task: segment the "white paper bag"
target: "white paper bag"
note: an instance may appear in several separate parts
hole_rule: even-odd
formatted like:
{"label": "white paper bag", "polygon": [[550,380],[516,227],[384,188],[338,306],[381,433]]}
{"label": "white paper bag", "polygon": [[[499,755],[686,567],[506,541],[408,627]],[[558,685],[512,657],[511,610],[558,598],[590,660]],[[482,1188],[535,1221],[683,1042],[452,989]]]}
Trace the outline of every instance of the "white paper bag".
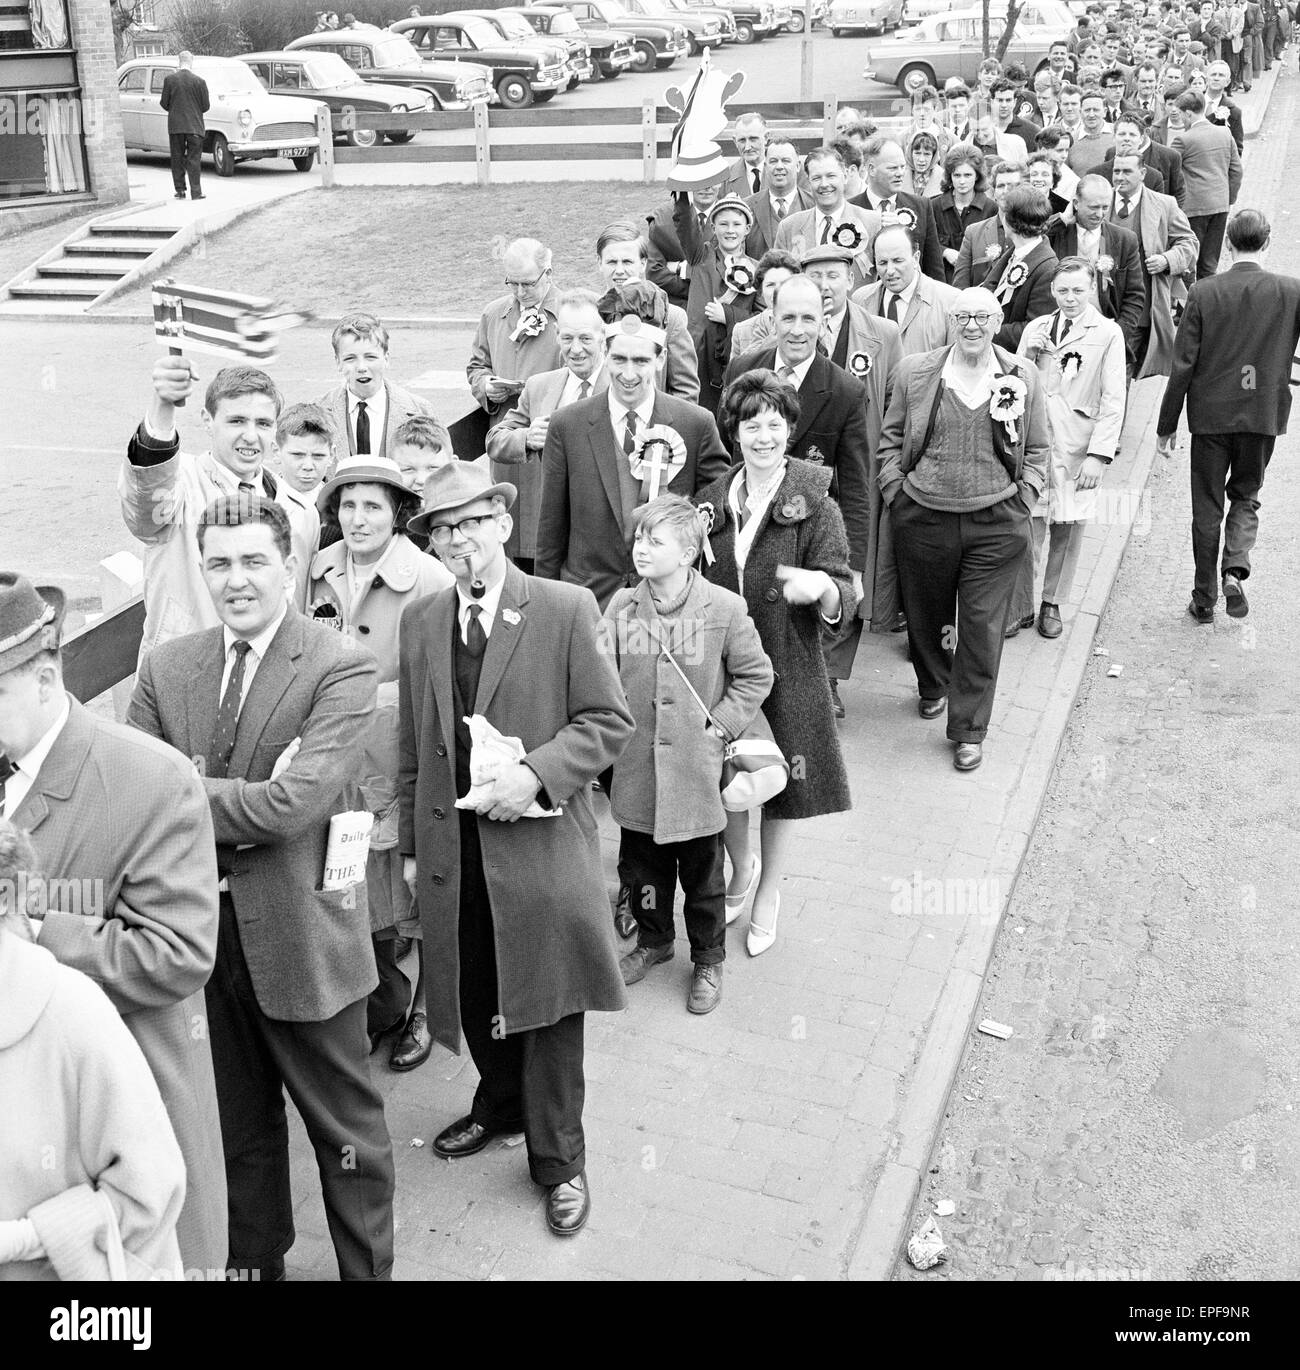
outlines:
{"label": "white paper bag", "polygon": [[[491,781],[505,769],[521,761],[527,753],[520,738],[503,736],[485,717],[475,714],[464,719],[471,735],[470,775],[471,788],[463,798],[457,799],[456,808],[477,810],[490,793]],[[522,816],[532,818],[551,817],[559,815],[560,809],[546,809],[535,800]]]}

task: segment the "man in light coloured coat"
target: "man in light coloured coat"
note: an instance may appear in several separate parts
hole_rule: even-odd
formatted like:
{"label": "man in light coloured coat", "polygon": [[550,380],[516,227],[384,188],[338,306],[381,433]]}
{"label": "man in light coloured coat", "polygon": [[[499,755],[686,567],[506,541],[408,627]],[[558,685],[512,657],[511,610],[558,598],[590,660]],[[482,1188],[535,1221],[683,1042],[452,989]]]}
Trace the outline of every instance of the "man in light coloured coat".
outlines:
{"label": "man in light coloured coat", "polygon": [[63,593],[0,572],[0,622],[10,623],[16,601],[34,603],[37,613],[24,615],[38,630],[0,653],[0,815],[29,833],[48,887],[37,941],[63,963],[89,976],[107,993],[150,1065],[185,1159],[188,1179],[177,1232],[183,1264],[210,1279],[224,1279],[227,1259],[227,1194],[204,989],[213,969],[217,938],[217,876],[212,823],[197,772],[189,757],[85,709],[64,689],[58,645]]}
{"label": "man in light coloured coat", "polygon": [[900,344],[903,355],[929,351],[956,342],[955,329],[949,312],[959,291],[953,287],[925,276],[920,270],[920,248],[912,231],[901,224],[884,228],[876,237],[873,248],[878,283],[858,290],[850,298],[870,315],[895,322],[900,330]]}

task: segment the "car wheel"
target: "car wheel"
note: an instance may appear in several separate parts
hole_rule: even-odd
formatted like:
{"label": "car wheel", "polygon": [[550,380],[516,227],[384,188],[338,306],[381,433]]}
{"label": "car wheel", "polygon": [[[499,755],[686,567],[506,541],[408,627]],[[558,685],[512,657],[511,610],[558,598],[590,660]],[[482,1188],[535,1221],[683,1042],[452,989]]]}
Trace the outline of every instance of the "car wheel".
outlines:
{"label": "car wheel", "polygon": [[639,72],[647,72],[653,70],[657,63],[657,53],[653,43],[647,39],[636,42],[635,49],[635,59],[633,65],[633,69]]}
{"label": "car wheel", "polygon": [[831,31],[834,38],[840,38],[844,36],[844,30],[840,28],[832,28]]}
{"label": "car wheel", "polygon": [[926,85],[934,86],[936,82],[935,73],[931,67],[923,63],[909,63],[899,72],[896,83],[899,89],[906,95],[910,96]]}
{"label": "car wheel", "polygon": [[533,103],[534,97],[532,89],[527,80],[517,75],[505,75],[498,84],[497,89],[502,105],[507,108],[515,109],[527,107]]}
{"label": "car wheel", "polygon": [[345,141],[348,146],[359,148],[373,148],[379,140],[380,135],[374,129],[353,129],[346,134]]}
{"label": "car wheel", "polygon": [[786,24],[786,31],[793,33],[799,33],[803,32],[806,26],[806,18],[804,12],[800,11],[793,11],[791,19]]}
{"label": "car wheel", "polygon": [[755,31],[751,22],[737,19],[736,26],[736,40],[738,44],[746,45],[751,44],[755,41]]}
{"label": "car wheel", "polygon": [[622,74],[622,69],[611,65],[602,65],[600,68],[600,75],[603,80],[614,80]]}
{"label": "car wheel", "polygon": [[693,36],[688,36],[688,55],[695,56],[699,54],[702,49],[700,42]]}
{"label": "car wheel", "polygon": [[404,130],[402,131],[388,131],[384,136],[389,143],[396,144],[402,144],[409,143],[415,137],[415,130]]}
{"label": "car wheel", "polygon": [[217,175],[221,177],[229,177],[234,175],[235,167],[235,160],[229,149],[228,141],[224,135],[216,134],[213,139],[212,150],[214,169]]}
{"label": "car wheel", "polygon": [[296,170],[301,173],[309,172],[312,168],[315,162],[316,156],[316,152],[313,150],[305,156],[292,158],[293,164]]}
{"label": "car wheel", "polygon": [[566,85],[565,90],[567,91],[571,91],[578,87],[581,81],[581,77],[574,75]]}

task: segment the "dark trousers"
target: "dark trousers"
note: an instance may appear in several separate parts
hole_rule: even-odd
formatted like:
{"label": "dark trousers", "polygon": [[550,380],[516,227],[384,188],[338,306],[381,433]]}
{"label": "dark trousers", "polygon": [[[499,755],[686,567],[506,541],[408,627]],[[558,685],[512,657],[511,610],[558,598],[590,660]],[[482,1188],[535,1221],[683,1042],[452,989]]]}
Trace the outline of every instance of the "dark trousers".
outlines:
{"label": "dark trousers", "polygon": [[394,927],[372,934],[372,942],[379,982],[366,1001],[366,1025],[368,1033],[382,1033],[405,1021],[411,1001],[411,983],[398,965],[396,950],[398,933]]}
{"label": "dark trousers", "polygon": [[221,894],[218,951],[206,998],[228,1186],[230,1266],[237,1269],[263,1267],[286,1253],[295,1241],[284,1090],[300,1113],[316,1155],[328,1224],[342,1280],[385,1280],[392,1277],[394,1166],[382,1100],[370,1079],[364,1000],[358,1000],[325,1021],[291,1022],[267,1018],[258,1005],[241,944],[231,896]]}
{"label": "dark trousers", "polygon": [[1189,223],[1199,243],[1199,251],[1195,271],[1197,281],[1216,274],[1226,228],[1227,211],[1215,215],[1189,216]]}
{"label": "dark trousers", "polygon": [[174,133],[169,135],[170,166],[176,194],[185,194],[187,176],[191,195],[200,195],[200,177],[203,136],[196,134]]}
{"label": "dark trousers", "polygon": [[543,1028],[513,1033],[500,1012],[493,918],[483,873],[475,813],[460,812],[461,857],[459,913],[460,1011],[462,1032],[480,1078],[470,1115],[476,1123],[494,1129],[525,1132],[530,1173],[536,1183],[549,1187],[570,1180],[585,1169],[585,1140],[581,1118],[585,1099],[584,1046],[585,1015],[577,1012]]}
{"label": "dark trousers", "polygon": [[823,652],[828,678],[833,681],[844,680],[850,678],[863,630],[863,621],[856,617],[848,629],[832,641],[823,639]]}
{"label": "dark trousers", "polygon": [[[1190,461],[1193,554],[1195,566],[1193,601],[1202,607],[1213,607],[1218,599],[1220,574],[1232,573],[1243,581],[1250,576],[1250,556],[1258,531],[1259,495],[1274,446],[1275,436],[1249,433],[1192,434]],[[1225,522],[1225,496],[1228,506]]]}
{"label": "dark trousers", "polygon": [[652,835],[625,828],[621,830],[621,853],[627,864],[632,910],[638,923],[638,945],[660,948],[674,942],[674,899],[679,879],[684,895],[684,919],[694,965],[715,965],[725,961],[725,888],[722,833],[670,843],[656,843]]}
{"label": "dark trousers", "polygon": [[989,726],[1003,644],[1021,563],[1030,544],[1030,516],[1019,494],[988,508],[967,513],[942,512],[923,507],[901,490],[890,508],[911,657],[922,699],[948,698],[947,737],[954,742],[983,742]]}

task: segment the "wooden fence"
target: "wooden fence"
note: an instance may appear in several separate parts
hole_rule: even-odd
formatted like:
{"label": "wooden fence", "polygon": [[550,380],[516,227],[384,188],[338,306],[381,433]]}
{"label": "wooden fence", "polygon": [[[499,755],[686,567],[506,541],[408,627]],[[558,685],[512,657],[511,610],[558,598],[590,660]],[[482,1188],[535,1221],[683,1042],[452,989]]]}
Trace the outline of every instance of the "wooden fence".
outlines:
{"label": "wooden fence", "polygon": [[[322,185],[335,185],[335,165],[384,163],[475,164],[478,184],[490,185],[492,165],[529,161],[552,171],[563,163],[579,161],[640,161],[642,183],[651,184],[659,178],[659,160],[669,157],[671,132],[677,115],[648,96],[639,106],[569,110],[538,106],[521,111],[492,110],[480,105],[474,111],[391,114],[380,110],[350,112],[347,126],[358,130],[432,132],[440,136],[435,142],[381,143],[372,148],[335,147],[328,114],[322,108],[318,117]],[[770,134],[789,138],[802,154],[833,139],[836,101],[829,99],[748,105],[766,118]],[[520,131],[561,130],[569,136],[534,140],[518,137]]]}

